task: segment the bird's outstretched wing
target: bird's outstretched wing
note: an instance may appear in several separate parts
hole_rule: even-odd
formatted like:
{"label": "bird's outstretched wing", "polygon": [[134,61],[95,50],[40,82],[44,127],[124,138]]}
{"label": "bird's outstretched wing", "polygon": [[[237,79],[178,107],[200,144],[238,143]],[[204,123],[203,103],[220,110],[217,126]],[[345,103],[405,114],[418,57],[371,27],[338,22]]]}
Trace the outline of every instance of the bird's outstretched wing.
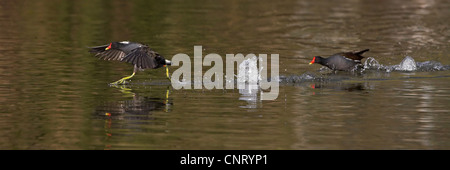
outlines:
{"label": "bird's outstretched wing", "polygon": [[152,51],[148,46],[143,46],[132,50],[132,52],[125,56],[121,61],[130,63],[137,66],[138,68],[143,69],[151,68],[153,69],[162,66],[158,63],[157,58],[161,56],[156,52]]}
{"label": "bird's outstretched wing", "polygon": [[108,44],[106,45],[92,47],[88,47],[90,48],[89,52],[94,53],[96,54],[94,55],[100,59],[107,60],[113,60],[122,61],[122,60],[126,54],[122,51],[118,49],[112,49],[106,50],[106,48],[110,45]]}

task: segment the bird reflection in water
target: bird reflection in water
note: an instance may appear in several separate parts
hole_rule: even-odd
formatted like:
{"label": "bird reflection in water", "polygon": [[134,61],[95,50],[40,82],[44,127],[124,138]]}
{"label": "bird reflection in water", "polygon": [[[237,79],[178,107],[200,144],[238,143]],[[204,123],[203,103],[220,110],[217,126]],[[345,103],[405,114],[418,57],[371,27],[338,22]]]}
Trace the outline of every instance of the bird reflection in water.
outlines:
{"label": "bird reflection in water", "polygon": [[[141,131],[143,130],[139,127],[143,127],[139,125],[154,124],[158,124],[154,114],[159,111],[167,112],[171,112],[172,103],[169,97],[169,87],[165,92],[165,98],[151,97],[143,96],[129,88],[124,85],[111,85],[124,94],[126,98],[130,98],[130,100],[125,100],[109,102],[106,102],[96,107],[95,114],[97,118],[105,119],[105,123],[104,128],[106,136],[105,143],[110,140],[113,136],[113,129],[124,129],[134,131]],[[111,145],[106,143],[105,148],[107,150],[111,149]]]}

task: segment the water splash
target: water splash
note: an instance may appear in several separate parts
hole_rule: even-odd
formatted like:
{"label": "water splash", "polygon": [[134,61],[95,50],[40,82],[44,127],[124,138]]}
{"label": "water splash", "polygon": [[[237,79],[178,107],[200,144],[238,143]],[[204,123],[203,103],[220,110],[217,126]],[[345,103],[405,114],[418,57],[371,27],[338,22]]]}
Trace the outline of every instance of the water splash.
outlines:
{"label": "water splash", "polygon": [[260,78],[259,71],[257,66],[257,62],[258,60],[256,56],[254,56],[250,58],[243,61],[239,66],[239,71],[237,77],[237,82],[240,82],[252,84],[256,84],[259,82]]}
{"label": "water splash", "polygon": [[[242,62],[239,66],[239,70],[237,75],[236,76],[240,95],[239,100],[246,101],[248,105],[242,106],[239,107],[243,108],[257,108],[259,107],[261,103],[259,95],[260,88],[259,88],[258,84],[261,79],[260,74],[260,70],[258,70],[257,64],[258,60],[256,56],[247,59]],[[262,61],[261,57],[260,59],[260,63]]]}
{"label": "water splash", "polygon": [[363,71],[368,70],[382,70],[386,72],[399,71],[405,71],[409,72],[416,71],[424,71],[422,72],[431,71],[441,71],[450,70],[450,65],[443,65],[442,63],[435,61],[416,62],[413,57],[407,56],[397,65],[385,65],[381,64],[375,59],[371,57],[368,57],[364,63]]}
{"label": "water splash", "polygon": [[395,70],[404,71],[413,71],[417,70],[417,65],[415,61],[412,57],[408,56],[406,56],[399,65],[395,65]]}
{"label": "water splash", "polygon": [[280,76],[280,82],[285,83],[295,83],[310,82],[324,79],[322,75],[317,75],[313,73],[309,72],[308,72],[300,75],[298,75]]}
{"label": "water splash", "polygon": [[424,62],[417,62],[417,65],[420,69],[420,71],[441,71],[450,70],[450,65],[443,65],[442,63],[435,61],[426,61]]}

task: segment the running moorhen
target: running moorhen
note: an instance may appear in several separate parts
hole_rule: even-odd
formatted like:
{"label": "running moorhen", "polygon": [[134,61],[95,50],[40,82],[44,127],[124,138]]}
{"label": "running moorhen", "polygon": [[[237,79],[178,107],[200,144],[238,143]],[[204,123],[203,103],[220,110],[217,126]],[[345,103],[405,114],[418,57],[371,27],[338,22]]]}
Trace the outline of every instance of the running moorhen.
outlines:
{"label": "running moorhen", "polygon": [[162,67],[166,67],[166,75],[170,80],[169,73],[167,65],[171,65],[171,61],[168,60],[156,52],[149,48],[149,46],[134,42],[126,41],[119,42],[113,42],[109,44],[99,46],[91,47],[89,52],[94,53],[99,59],[108,60],[115,60],[130,63],[134,65],[134,70],[132,75],[123,78],[110,84],[114,84],[112,85],[122,84],[128,79],[132,78],[135,74],[137,70],[142,70],[150,68],[155,69]]}
{"label": "running moorhen", "polygon": [[337,53],[327,58],[324,58],[320,56],[315,56],[309,64],[317,63],[327,67],[333,70],[349,71],[354,69],[356,65],[361,65],[361,59],[365,58],[361,55],[365,52],[370,51],[368,50],[370,49],[366,49],[358,52],[347,52]]}

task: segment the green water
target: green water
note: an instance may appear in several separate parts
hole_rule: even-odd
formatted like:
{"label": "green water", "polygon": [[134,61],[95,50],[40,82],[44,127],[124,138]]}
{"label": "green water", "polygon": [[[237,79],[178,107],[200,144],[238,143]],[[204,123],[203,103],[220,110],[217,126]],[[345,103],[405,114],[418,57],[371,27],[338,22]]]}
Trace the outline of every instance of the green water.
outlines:
{"label": "green water", "polygon": [[[325,71],[318,65],[308,65],[314,55],[328,56],[337,52],[370,49],[364,56],[374,58],[383,65],[398,65],[407,55],[419,62],[434,61],[450,66],[450,24],[450,3],[445,1],[255,1],[216,0],[212,1],[139,1],[102,1],[98,0],[62,1],[43,0],[37,1],[14,1],[0,1],[0,149],[450,149],[450,71],[417,71],[409,72],[374,70],[355,75],[340,72],[335,74]],[[181,52],[193,57],[194,45],[203,45],[203,54],[216,53],[223,56],[230,53],[280,54],[280,76],[297,77],[312,74],[322,79],[281,83],[278,99],[271,101],[261,101],[258,95],[245,94],[237,90],[175,90],[165,78],[163,69],[138,72],[129,85],[112,87],[108,84],[132,73],[133,66],[126,63],[102,61],[89,54],[87,47],[123,40],[142,42],[169,59]]]}

